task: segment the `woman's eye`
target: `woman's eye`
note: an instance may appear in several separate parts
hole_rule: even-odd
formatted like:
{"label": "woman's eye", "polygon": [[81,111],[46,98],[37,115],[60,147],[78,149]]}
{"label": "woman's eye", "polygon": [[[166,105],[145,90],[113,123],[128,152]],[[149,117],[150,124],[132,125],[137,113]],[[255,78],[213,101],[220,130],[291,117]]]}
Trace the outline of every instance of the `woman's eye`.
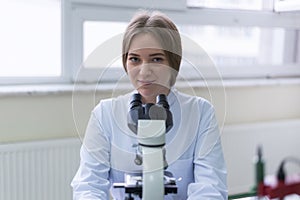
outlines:
{"label": "woman's eye", "polygon": [[159,57],[155,58],[153,58],[153,62],[163,62],[163,58]]}
{"label": "woman's eye", "polygon": [[135,63],[139,62],[139,58],[135,57],[130,57],[129,60],[134,63]]}

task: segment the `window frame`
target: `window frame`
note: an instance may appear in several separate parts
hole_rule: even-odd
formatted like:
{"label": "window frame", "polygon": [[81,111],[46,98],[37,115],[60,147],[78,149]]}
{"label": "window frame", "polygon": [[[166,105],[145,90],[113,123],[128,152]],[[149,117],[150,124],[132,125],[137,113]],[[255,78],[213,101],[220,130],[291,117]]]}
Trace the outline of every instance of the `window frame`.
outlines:
{"label": "window frame", "polygon": [[[79,78],[77,73],[80,67],[83,54],[83,24],[85,20],[102,20],[121,21],[128,22],[133,13],[140,8],[149,9],[151,10],[156,9],[160,10],[170,16],[176,24],[210,25],[235,27],[236,26],[254,26],[270,28],[277,27],[292,29],[298,29],[293,36],[288,38],[289,42],[296,42],[297,55],[291,57],[296,60],[296,64],[285,67],[281,66],[265,66],[262,68],[259,66],[253,66],[250,71],[246,72],[238,67],[217,67],[223,79],[257,78],[300,77],[300,66],[296,66],[300,64],[300,23],[300,14],[286,12],[282,13],[277,13],[269,10],[265,11],[245,10],[231,10],[188,7],[185,0],[180,0],[176,1],[170,0],[166,0],[162,2],[158,0],[147,1],[133,0],[126,2],[119,0],[105,1],[107,0],[61,0],[61,17],[62,21],[61,26],[62,33],[61,34],[62,41],[61,45],[62,53],[61,59],[62,67],[62,75],[59,77],[6,77],[0,78],[0,84],[19,84],[30,83],[34,84],[53,83],[70,83],[74,82],[93,83],[99,80],[95,77],[95,71],[99,76],[100,70],[90,69],[81,72]],[[101,81],[108,82],[115,81],[119,76],[113,76],[106,77]],[[288,58],[291,52],[286,52],[284,56]],[[114,15],[114,11],[118,11],[118,16]],[[109,10],[104,16],[98,13],[104,13]],[[212,79],[217,78],[212,75]]]}
{"label": "window frame", "polygon": [[[219,26],[256,26],[270,28],[278,27],[285,28],[293,28],[300,29],[300,24],[296,21],[300,21],[300,17],[289,13],[280,14],[269,11],[230,10],[203,8],[189,8],[180,4],[179,4],[171,8],[164,7],[160,9],[173,19],[176,24],[214,25]],[[137,7],[142,7],[139,2],[117,4],[118,1],[109,2],[90,0],[83,2],[83,0],[69,0],[69,3],[76,7],[76,11],[72,10],[73,37],[73,44],[76,43],[74,55],[75,65],[76,66],[80,66],[83,54],[82,52],[83,48],[83,24],[84,20],[100,20],[123,21],[128,22],[130,18],[130,12],[135,11]],[[250,71],[245,72],[245,70],[238,67],[225,67],[219,66],[218,70],[223,79],[252,78],[300,77],[300,67],[296,64],[283,67],[284,66],[252,66]],[[99,77],[102,72],[98,69],[86,69],[80,71],[80,76],[78,77],[76,73],[73,73],[73,81],[80,82],[94,82],[98,80],[95,74]],[[115,80],[120,76],[114,77],[113,74],[106,79],[102,77],[102,81],[111,81]],[[103,15],[99,14],[106,11],[109,7],[110,13],[118,12],[118,16],[106,14]],[[296,39],[299,35],[293,33],[292,37],[285,37],[290,41],[297,41]],[[219,78],[213,75],[207,78],[215,79]],[[79,70],[75,66],[74,70]],[[154,0],[151,4],[155,4]],[[299,58],[297,54],[297,62]],[[289,54],[290,52],[285,53]]]}
{"label": "window frame", "polygon": [[[71,31],[69,31],[71,34],[71,39],[72,49],[70,57],[73,58],[72,60],[68,59],[66,65],[68,66],[72,66],[72,81],[74,82],[93,83],[97,82],[99,77],[104,70],[87,68],[85,69],[81,67],[83,60],[83,29],[85,20],[92,21],[104,20],[113,21],[121,21],[128,22],[129,18],[127,14],[127,18],[126,16],[127,11],[122,10],[124,9],[119,8],[118,13],[119,16],[111,15],[106,15],[111,12],[104,8],[103,9],[92,12],[90,10],[86,9],[87,7],[80,4],[78,9],[78,7],[71,11],[72,20],[71,24],[73,25]],[[107,76],[103,77],[102,81],[108,82],[112,80],[116,80],[118,76],[114,76],[116,73],[112,73],[108,78]],[[104,18],[93,14],[95,12],[103,14]],[[119,74],[120,69],[114,70]],[[120,13],[122,17],[120,19]]]}

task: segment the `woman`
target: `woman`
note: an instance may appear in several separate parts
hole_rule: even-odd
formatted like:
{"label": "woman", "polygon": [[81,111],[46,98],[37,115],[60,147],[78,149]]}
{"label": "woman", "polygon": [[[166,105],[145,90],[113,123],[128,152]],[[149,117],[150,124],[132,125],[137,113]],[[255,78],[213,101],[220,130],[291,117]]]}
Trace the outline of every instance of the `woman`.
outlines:
{"label": "woman", "polygon": [[155,103],[158,94],[166,94],[173,117],[173,126],[166,136],[166,159],[168,163],[168,170],[177,179],[178,193],[166,195],[164,199],[227,199],[226,172],[218,127],[213,106],[207,101],[201,98],[183,94],[173,88],[180,66],[182,50],[180,35],[174,23],[166,16],[158,12],[140,12],[133,17],[126,30],[123,40],[123,66],[129,77],[132,84],[136,90],[132,93],[115,98],[103,100],[93,110],[87,128],[84,141],[81,150],[81,160],[79,169],[72,182],[74,199],[109,199],[110,193],[114,199],[125,199],[124,189],[112,189],[112,184],[118,182],[124,182],[124,173],[140,172],[142,168],[134,163],[137,150],[137,140],[134,133],[127,127],[127,118],[131,96],[137,92],[141,95],[143,103]]}

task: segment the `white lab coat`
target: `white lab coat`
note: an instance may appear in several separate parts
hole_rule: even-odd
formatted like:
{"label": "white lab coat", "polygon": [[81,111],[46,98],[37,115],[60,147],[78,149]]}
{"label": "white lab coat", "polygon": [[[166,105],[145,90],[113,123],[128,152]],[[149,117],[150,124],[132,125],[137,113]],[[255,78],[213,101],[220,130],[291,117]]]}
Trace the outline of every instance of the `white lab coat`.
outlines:
{"label": "white lab coat", "polygon": [[[200,97],[189,96],[172,89],[167,97],[173,117],[173,127],[166,135],[166,158],[169,166],[167,170],[173,173],[174,177],[177,179],[178,193],[165,196],[165,199],[195,200],[204,199],[227,199],[226,169],[222,151],[220,135],[213,106],[207,101]],[[123,200],[125,199],[124,189],[116,189],[112,188],[112,184],[118,182],[124,182],[124,173],[136,172],[141,171],[141,167],[134,164],[136,149],[133,145],[138,143],[136,137],[127,126],[127,117],[129,109],[130,100],[133,92],[126,95],[101,101],[93,110],[87,128],[84,141],[80,153],[81,159],[80,166],[72,182],[74,200],[91,199],[99,199],[104,200],[109,199],[109,191],[114,199]]]}

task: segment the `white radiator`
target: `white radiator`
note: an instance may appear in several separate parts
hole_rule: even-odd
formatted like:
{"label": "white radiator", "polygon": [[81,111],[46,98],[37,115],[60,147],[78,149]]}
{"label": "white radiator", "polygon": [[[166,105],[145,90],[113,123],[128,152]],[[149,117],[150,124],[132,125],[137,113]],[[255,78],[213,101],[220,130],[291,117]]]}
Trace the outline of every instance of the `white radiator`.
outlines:
{"label": "white radiator", "polygon": [[31,142],[22,143],[2,144],[0,146],[0,200],[72,200],[72,190],[70,186],[70,183],[79,165],[79,151],[81,144],[80,139],[63,139],[59,140],[55,140]]}

